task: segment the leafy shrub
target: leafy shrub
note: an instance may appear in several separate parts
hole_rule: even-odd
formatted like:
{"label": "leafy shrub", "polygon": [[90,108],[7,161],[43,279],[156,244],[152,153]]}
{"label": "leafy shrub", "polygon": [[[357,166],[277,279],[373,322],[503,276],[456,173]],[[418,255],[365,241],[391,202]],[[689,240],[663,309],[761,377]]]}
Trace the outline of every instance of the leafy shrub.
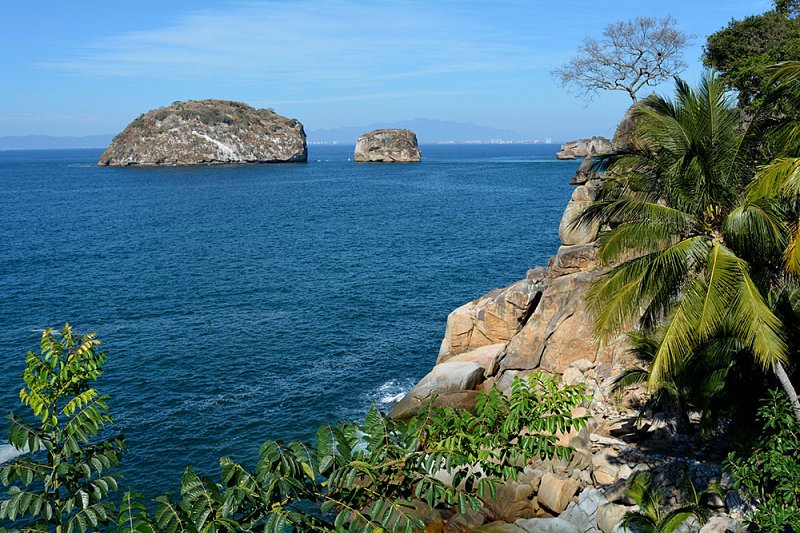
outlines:
{"label": "leafy shrub", "polygon": [[8,498],[0,502],[0,520],[35,531],[54,527],[57,533],[106,529],[115,522],[119,532],[231,531],[403,531],[424,528],[425,506],[462,512],[481,509],[484,500],[496,497],[496,484],[515,477],[533,457],[570,459],[572,449],[558,444],[558,435],[585,427],[587,417],[571,415],[572,410],[589,399],[580,387],[561,386],[558,380],[541,373],[515,380],[507,397],[496,390],[478,395],[476,413],[431,407],[408,421],[397,421],[372,408],[362,424],[343,423],[320,427],[315,443],[268,441],[262,445],[254,471],[228,458],[221,459],[219,480],[197,474],[190,466],[183,474],[180,496],[168,494],[156,498],[154,514],[136,493],[125,492],[118,510],[107,499],[117,488],[117,475],[108,471],[118,465],[125,446],[122,436],[109,435],[112,420],[105,397],[89,386],[101,375],[106,353],[96,351],[99,343],[94,334],[77,337],[67,323],[60,333],[49,329],[43,333],[40,353],[29,352],[20,399],[32,411],[27,420],[12,414],[8,440],[17,448],[31,452],[0,468],[0,480],[8,488]]}
{"label": "leafy shrub", "polygon": [[430,413],[429,430],[431,442],[457,457],[459,463],[464,465],[479,464],[486,474],[501,479],[515,478],[530,459],[537,457],[549,459],[555,456],[568,461],[572,452],[570,448],[556,445],[559,433],[565,434],[574,429],[583,429],[586,425],[587,416],[572,416],[571,411],[591,399],[584,394],[582,386],[560,386],[556,379],[538,371],[525,379],[516,378],[512,384],[510,396],[506,397],[495,388],[488,393],[478,395],[475,414],[465,410],[458,411],[451,408],[435,409]]}
{"label": "leafy shrub", "polygon": [[184,473],[180,501],[168,495],[157,498],[158,506],[154,517],[145,514],[135,498],[127,494],[120,520],[130,530],[250,531],[256,529],[275,533],[291,529],[297,531],[368,531],[383,530],[411,532],[413,528],[424,528],[417,501],[438,509],[479,510],[484,499],[496,497],[496,483],[516,476],[529,459],[540,456],[569,458],[571,449],[557,445],[557,433],[585,426],[585,417],[573,417],[569,411],[587,400],[580,387],[560,387],[555,379],[535,373],[526,380],[515,380],[509,398],[496,391],[479,395],[476,413],[434,408],[408,421],[393,420],[373,408],[362,424],[324,425],[317,432],[316,445],[270,441],[263,444],[255,471],[251,471],[229,458],[222,458],[219,482],[198,475],[190,468]]}
{"label": "leafy shrub", "polygon": [[741,489],[756,502],[755,510],[749,521],[765,532],[782,532],[788,529],[800,532],[800,425],[795,418],[791,407],[781,392],[773,389],[757,411],[757,419],[761,428],[752,448],[728,455],[727,464],[734,480],[734,488]]}
{"label": "leafy shrub", "polygon": [[0,518],[18,522],[34,529],[46,529],[51,525],[58,532],[86,531],[111,522],[115,512],[113,504],[106,500],[109,494],[117,489],[117,474],[107,472],[118,464],[124,449],[123,436],[106,436],[113,422],[107,404],[108,396],[102,396],[89,385],[101,375],[106,353],[96,351],[100,342],[93,333],[75,336],[67,323],[60,333],[48,328],[42,335],[39,353],[28,351],[23,378],[26,386],[20,390],[20,399],[31,411],[27,418],[11,414],[8,441],[16,448],[30,452],[0,467],[0,480],[8,489],[8,498],[0,502]]}

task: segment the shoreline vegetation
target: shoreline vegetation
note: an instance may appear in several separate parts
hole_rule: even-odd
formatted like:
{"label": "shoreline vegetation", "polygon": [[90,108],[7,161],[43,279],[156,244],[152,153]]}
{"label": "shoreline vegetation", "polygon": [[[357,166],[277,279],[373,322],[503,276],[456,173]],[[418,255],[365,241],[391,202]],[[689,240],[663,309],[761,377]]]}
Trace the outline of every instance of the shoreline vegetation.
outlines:
{"label": "shoreline vegetation", "polygon": [[8,492],[0,502],[0,530],[54,530],[58,533],[97,531],[328,531],[532,532],[761,531],[800,531],[800,405],[796,392],[800,330],[800,65],[800,1],[778,0],[769,12],[734,22],[708,38],[704,61],[709,70],[696,88],[676,77],[672,95],[638,97],[639,90],[680,72],[686,39],[673,19],[640,18],[607,26],[601,39],[588,39],[560,74],[562,82],[585,91],[623,90],[634,102],[618,127],[609,150],[588,152],[558,231],[562,245],[546,267],[530,270],[526,278],[468,303],[450,314],[436,367],[387,415],[372,408],[361,423],[324,424],[312,442],[265,441],[252,468],[221,457],[218,480],[185,468],[179,495],[164,494],[147,503],[114,473],[125,453],[125,437],[114,430],[110,399],[94,387],[107,359],[95,334],[77,335],[70,326],[43,331],[39,350],[28,352],[20,397],[24,413],[10,415],[9,443],[26,454],[0,466],[0,480]]}

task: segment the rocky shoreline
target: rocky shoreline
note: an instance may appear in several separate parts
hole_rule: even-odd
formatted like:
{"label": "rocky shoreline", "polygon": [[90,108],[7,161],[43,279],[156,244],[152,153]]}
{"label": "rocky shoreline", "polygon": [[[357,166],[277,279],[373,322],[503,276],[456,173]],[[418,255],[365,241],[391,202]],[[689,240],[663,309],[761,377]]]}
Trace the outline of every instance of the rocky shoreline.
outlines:
{"label": "rocky shoreline", "polygon": [[[679,531],[730,532],[744,531],[743,514],[747,507],[722,471],[719,454],[693,439],[676,434],[660,412],[641,419],[612,388],[613,378],[634,362],[626,336],[620,336],[599,346],[593,340],[593,323],[585,301],[586,292],[604,270],[597,256],[598,227],[574,228],[571,223],[576,214],[597,197],[604,176],[594,171],[590,154],[571,182],[577,185],[565,209],[559,228],[561,245],[546,267],[530,269],[524,279],[490,292],[454,310],[449,314],[436,365],[394,407],[390,415],[396,418],[412,417],[433,400],[433,405],[471,409],[479,392],[495,387],[507,394],[514,379],[539,371],[559,375],[566,385],[582,384],[592,400],[575,415],[590,415],[588,428],[560,437],[559,444],[572,446],[575,451],[571,461],[541,460],[527,467],[523,476],[500,487],[497,498],[478,513],[446,517],[441,529],[431,525],[427,531],[525,532],[608,533],[624,531],[619,521],[628,510],[639,510],[626,495],[627,481],[637,473],[647,472],[667,489],[667,506],[675,506],[686,497],[684,480],[689,480],[700,490],[717,482],[725,495],[704,503],[714,511],[704,526],[687,521]],[[437,512],[429,509],[427,523],[435,524]],[[628,397],[645,394],[642,390],[628,390]]]}

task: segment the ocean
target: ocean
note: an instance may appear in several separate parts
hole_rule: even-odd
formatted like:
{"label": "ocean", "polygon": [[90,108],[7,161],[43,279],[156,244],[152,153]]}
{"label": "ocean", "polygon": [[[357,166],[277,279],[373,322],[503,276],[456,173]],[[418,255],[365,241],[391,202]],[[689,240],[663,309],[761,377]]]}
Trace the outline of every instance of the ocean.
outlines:
{"label": "ocean", "polygon": [[[162,168],[95,168],[101,150],[0,151],[0,332],[0,411],[21,410],[18,398],[26,350],[37,349],[41,329],[71,323],[78,332],[96,331],[110,357],[97,388],[112,397],[110,408],[130,447],[122,463],[123,485],[150,497],[178,489],[183,468],[190,463],[200,473],[215,475],[222,455],[253,465],[261,442],[268,439],[311,439],[320,423],[360,419],[372,404],[387,408],[434,365],[449,312],[462,304],[523,277],[528,269],[544,264],[558,247],[557,226],[572,189],[568,183],[580,162],[555,160],[556,145],[424,145],[421,164],[355,164],[350,146],[311,146],[307,164]],[[0,444],[0,457],[8,453],[8,444]]]}

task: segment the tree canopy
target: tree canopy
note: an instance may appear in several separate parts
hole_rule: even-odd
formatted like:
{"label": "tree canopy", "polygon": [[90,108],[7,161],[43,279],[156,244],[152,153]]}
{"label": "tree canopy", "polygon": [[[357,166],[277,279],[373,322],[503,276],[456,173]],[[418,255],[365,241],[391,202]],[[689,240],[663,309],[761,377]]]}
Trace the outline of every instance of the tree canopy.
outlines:
{"label": "tree canopy", "polygon": [[720,72],[720,78],[727,87],[738,92],[740,105],[744,108],[758,107],[769,90],[769,67],[774,64],[800,57],[800,18],[793,17],[800,9],[800,2],[786,0],[776,2],[776,9],[759,15],[751,16],[741,20],[733,20],[727,26],[708,37],[703,57],[704,64]]}
{"label": "tree canopy", "polygon": [[637,101],[637,93],[645,87],[653,86],[682,72],[687,67],[682,58],[683,52],[689,40],[689,36],[679,30],[675,19],[670,16],[664,18],[640,17],[627,21],[617,21],[606,26],[600,38],[586,37],[570,61],[553,72],[563,87],[570,87],[587,96],[591,96],[601,90],[617,90],[626,92],[633,101]]}

